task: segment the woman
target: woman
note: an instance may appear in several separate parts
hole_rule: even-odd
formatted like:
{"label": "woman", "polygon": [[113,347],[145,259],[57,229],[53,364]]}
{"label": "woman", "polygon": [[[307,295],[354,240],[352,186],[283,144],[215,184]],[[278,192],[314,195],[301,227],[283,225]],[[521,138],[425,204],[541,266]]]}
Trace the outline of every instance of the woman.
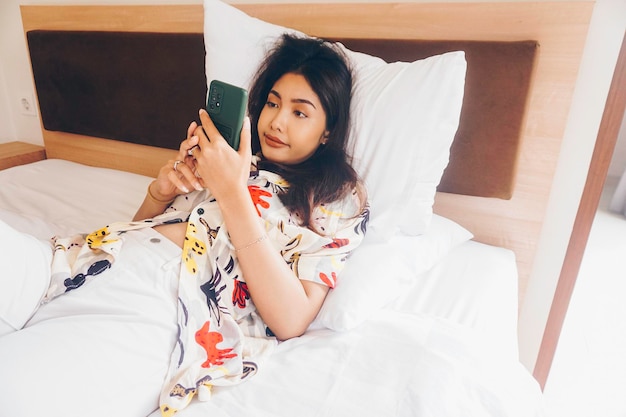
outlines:
{"label": "woman", "polygon": [[[0,339],[0,359],[4,377],[22,386],[37,374],[23,371],[30,366],[69,384],[85,379],[85,368],[97,375],[90,390],[76,387],[83,397],[97,391],[90,405],[98,410],[82,410],[82,401],[63,401],[63,414],[146,415],[155,407],[155,385],[161,386],[160,410],[166,417],[185,407],[196,394],[203,399],[214,385],[237,384],[255,372],[259,362],[277,342],[303,334],[318,313],[349,253],[361,242],[368,216],[364,193],[346,154],[352,81],[350,69],[340,51],[328,43],[285,35],[268,55],[251,86],[249,105],[250,119],[244,123],[239,151],[234,151],[220,135],[205,110],[200,110],[200,126],[193,121],[175,159],[163,166],[131,223],[114,223],[85,237],[56,240],[51,280],[44,302],[24,328]],[[43,406],[33,402],[20,389],[9,389],[0,394],[0,407],[14,415],[32,415]],[[50,343],[44,355],[32,347],[42,329],[71,325],[78,330]],[[63,364],[63,348],[72,345],[72,360],[77,366],[70,373]],[[48,416],[58,392],[45,391]],[[132,389],[122,386],[130,380]]]}

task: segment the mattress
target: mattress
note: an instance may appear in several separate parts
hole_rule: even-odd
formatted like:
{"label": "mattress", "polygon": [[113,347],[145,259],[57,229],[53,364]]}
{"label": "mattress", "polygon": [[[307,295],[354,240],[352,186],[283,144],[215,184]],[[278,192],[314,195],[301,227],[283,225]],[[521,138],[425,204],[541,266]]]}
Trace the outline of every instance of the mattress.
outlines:
{"label": "mattress", "polygon": [[[428,232],[420,241],[402,241],[397,250],[408,251],[407,262],[397,270],[402,278],[383,305],[372,304],[365,315],[342,330],[330,328],[317,319],[303,336],[280,343],[276,351],[254,378],[238,387],[214,388],[211,401],[191,403],[184,415],[325,416],[353,415],[366,416],[394,415],[401,416],[543,416],[541,392],[536,381],[518,361],[517,340],[517,272],[512,251],[472,241],[470,233],[447,219],[435,216]],[[114,221],[131,219],[144,197],[151,178],[119,171],[92,167],[58,159],[49,159],[0,171],[0,219],[18,230],[44,240],[51,237],[90,232]],[[327,305],[338,300],[329,296]]]}

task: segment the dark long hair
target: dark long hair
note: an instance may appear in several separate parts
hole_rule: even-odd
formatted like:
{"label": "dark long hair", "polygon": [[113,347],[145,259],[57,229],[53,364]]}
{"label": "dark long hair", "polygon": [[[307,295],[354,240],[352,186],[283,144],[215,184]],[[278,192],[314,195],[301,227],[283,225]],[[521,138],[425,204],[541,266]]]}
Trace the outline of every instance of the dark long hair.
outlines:
{"label": "dark long hair", "polygon": [[261,150],[257,125],[261,112],[266,104],[270,90],[285,73],[293,73],[303,76],[317,95],[326,114],[326,129],[329,133],[326,144],[320,145],[311,157],[304,161],[293,165],[275,163],[262,159],[258,168],[276,172],[285,178],[290,186],[280,197],[287,208],[300,216],[303,225],[311,226],[311,213],[314,207],[338,200],[357,187],[362,192],[358,176],[351,165],[347,150],[348,135],[350,124],[350,107],[352,88],[352,71],[345,56],[337,46],[319,39],[305,38],[284,34],[265,58],[254,79],[249,94],[248,109],[251,120],[252,140],[252,149],[255,154]]}

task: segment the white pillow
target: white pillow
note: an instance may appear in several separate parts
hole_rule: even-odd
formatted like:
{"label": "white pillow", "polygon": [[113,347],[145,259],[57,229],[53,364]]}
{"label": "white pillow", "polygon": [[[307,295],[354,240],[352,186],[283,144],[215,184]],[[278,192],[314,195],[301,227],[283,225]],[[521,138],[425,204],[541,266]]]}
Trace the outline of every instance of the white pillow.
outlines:
{"label": "white pillow", "polygon": [[397,235],[385,243],[365,240],[352,254],[337,282],[336,287],[330,291],[316,319],[316,325],[340,331],[353,328],[402,295],[413,286],[419,275],[429,270],[448,254],[454,248],[470,239],[474,236],[467,230],[453,221],[435,214],[426,232],[419,236]]}
{"label": "white pillow", "polygon": [[352,105],[352,125],[351,136],[355,168],[365,181],[370,198],[371,216],[370,232],[384,239],[398,231],[410,235],[419,235],[426,230],[430,221],[437,186],[449,161],[449,150],[457,129],[463,96],[466,66],[464,52],[453,52],[410,63],[399,62],[388,64],[378,58],[363,54],[352,53],[350,57],[355,61],[356,79]]}
{"label": "white pillow", "polygon": [[50,241],[43,241],[25,233],[21,233],[0,219],[0,273],[0,337],[22,328],[36,310],[48,287],[50,278],[53,246]]}
{"label": "white pillow", "polygon": [[[399,231],[411,235],[419,235],[425,231],[431,218],[435,192],[448,161],[450,147],[457,129],[464,90],[466,64],[463,52],[453,52],[410,63],[398,62],[388,64],[379,58],[345,49],[355,69],[355,85],[352,106],[352,123],[351,140],[355,168],[366,183],[371,207],[371,221],[368,234],[384,241]],[[216,78],[248,89],[252,77],[269,47],[284,31],[304,35],[300,32],[265,22],[249,16],[238,9],[218,0],[204,0],[205,19],[204,32],[205,39],[207,83]]]}

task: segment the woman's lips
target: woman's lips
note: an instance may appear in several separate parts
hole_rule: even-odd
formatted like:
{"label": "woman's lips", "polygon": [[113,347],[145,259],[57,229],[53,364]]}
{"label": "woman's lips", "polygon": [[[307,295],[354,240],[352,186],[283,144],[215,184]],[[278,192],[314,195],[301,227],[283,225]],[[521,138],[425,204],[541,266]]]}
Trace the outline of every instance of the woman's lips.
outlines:
{"label": "woman's lips", "polygon": [[286,144],[279,139],[273,136],[269,135],[265,135],[265,141],[268,146],[277,148],[286,146]]}

